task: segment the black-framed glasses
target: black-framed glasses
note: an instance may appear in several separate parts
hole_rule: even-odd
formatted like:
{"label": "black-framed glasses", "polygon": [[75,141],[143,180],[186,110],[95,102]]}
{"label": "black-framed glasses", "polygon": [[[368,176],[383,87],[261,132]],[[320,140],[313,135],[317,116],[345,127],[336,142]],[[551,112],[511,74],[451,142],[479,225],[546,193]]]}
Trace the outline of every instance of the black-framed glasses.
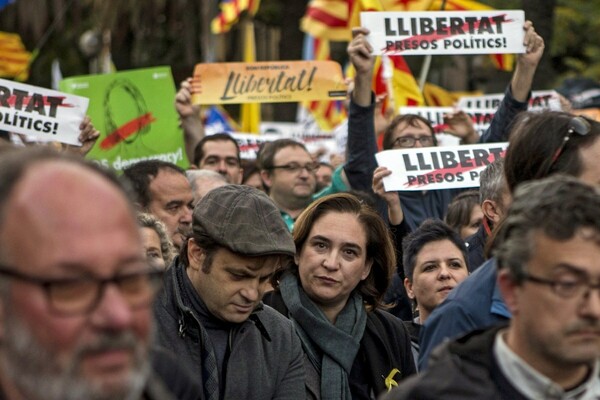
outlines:
{"label": "black-framed glasses", "polygon": [[568,142],[575,133],[580,136],[585,136],[589,134],[591,130],[591,125],[589,121],[582,117],[579,116],[571,118],[569,122],[566,135],[563,138],[563,140],[559,148],[557,149],[552,158],[549,170],[553,167],[563,152]]}
{"label": "black-framed glasses", "polygon": [[393,141],[392,148],[401,147],[405,148],[409,148],[414,147],[417,141],[424,147],[431,147],[434,143],[433,136],[428,135],[426,136],[415,137],[411,136],[402,136]]}
{"label": "black-framed glasses", "polygon": [[523,278],[527,281],[538,284],[549,286],[554,293],[560,297],[567,299],[587,297],[591,291],[591,290],[596,289],[600,290],[600,283],[592,284],[589,279],[583,276],[576,278],[570,278],[567,280],[555,280],[538,277],[527,273],[525,273]]}
{"label": "black-framed glasses", "polygon": [[153,270],[146,270],[126,273],[103,279],[95,278],[90,276],[73,278],[41,278],[19,272],[14,268],[4,265],[0,265],[0,275],[39,286],[43,289],[51,309],[55,313],[66,316],[81,315],[92,311],[101,300],[107,285],[112,284],[117,286],[121,294],[128,304],[130,308],[134,309],[146,307],[150,305],[162,284],[163,271]]}
{"label": "black-framed glasses", "polygon": [[291,173],[295,173],[299,172],[304,169],[310,173],[315,172],[320,166],[320,164],[316,162],[307,163],[303,165],[298,163],[294,162],[278,166],[273,166],[268,169],[280,169],[291,172]]}

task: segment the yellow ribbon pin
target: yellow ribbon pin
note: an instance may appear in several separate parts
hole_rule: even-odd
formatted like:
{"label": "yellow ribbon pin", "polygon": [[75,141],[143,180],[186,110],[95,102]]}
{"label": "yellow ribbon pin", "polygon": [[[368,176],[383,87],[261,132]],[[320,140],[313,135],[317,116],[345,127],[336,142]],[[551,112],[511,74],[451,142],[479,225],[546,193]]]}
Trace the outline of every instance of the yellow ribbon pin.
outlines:
{"label": "yellow ribbon pin", "polygon": [[400,370],[396,368],[394,368],[388,375],[385,379],[385,385],[389,393],[393,387],[397,387],[398,383],[393,379],[396,374],[400,374]]}

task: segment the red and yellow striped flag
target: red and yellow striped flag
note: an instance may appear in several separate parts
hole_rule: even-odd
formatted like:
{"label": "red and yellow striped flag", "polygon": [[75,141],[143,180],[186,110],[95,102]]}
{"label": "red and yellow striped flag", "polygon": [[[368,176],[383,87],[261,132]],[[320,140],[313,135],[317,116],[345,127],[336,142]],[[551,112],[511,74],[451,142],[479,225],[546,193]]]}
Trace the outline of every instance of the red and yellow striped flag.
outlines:
{"label": "red and yellow striped flag", "polygon": [[[475,1],[467,0],[446,0],[445,6],[444,10],[451,11],[471,11],[494,10],[492,7]],[[514,64],[515,57],[514,54],[490,54],[490,58],[497,69],[504,71],[512,71]],[[431,11],[439,11],[443,0],[433,0],[433,1],[429,9]]]}
{"label": "red and yellow striped flag", "polygon": [[18,34],[10,33],[0,32],[0,77],[13,78],[20,81],[26,81],[29,76],[29,67],[32,60],[32,53],[28,52],[23,44],[19,35]]}
{"label": "red and yellow striped flag", "polygon": [[351,40],[351,29],[360,25],[359,16],[360,12],[369,11],[383,11],[380,0],[310,0],[305,14],[301,21],[301,30],[317,38],[339,41],[347,41]]}
{"label": "red and yellow striped flag", "polygon": [[240,17],[243,12],[247,12],[251,15],[254,16],[258,10],[260,5],[260,0],[221,0],[220,4],[219,4],[221,12],[211,21],[211,31],[215,34],[227,33],[231,28],[234,25],[238,22]]}

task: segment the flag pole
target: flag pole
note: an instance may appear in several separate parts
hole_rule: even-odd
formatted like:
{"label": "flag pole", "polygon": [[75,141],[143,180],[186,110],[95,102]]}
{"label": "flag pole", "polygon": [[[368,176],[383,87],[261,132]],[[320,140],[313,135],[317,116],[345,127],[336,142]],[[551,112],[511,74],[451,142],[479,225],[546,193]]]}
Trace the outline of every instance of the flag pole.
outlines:
{"label": "flag pole", "polygon": [[[424,87],[430,69],[432,57],[431,55],[426,55],[424,59],[423,63],[419,77],[419,89],[423,94],[424,88]],[[440,7],[440,11],[444,11],[445,10],[446,0],[443,0]]]}

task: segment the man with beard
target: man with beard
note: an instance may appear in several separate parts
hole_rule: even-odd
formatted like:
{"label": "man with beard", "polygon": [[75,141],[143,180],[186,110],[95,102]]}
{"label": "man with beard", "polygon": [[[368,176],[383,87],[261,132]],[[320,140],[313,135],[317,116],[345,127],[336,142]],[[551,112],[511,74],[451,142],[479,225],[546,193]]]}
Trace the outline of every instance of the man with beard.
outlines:
{"label": "man with beard", "polygon": [[184,170],[176,165],[168,162],[157,160],[140,161],[130,166],[123,171],[123,175],[133,187],[136,195],[136,204],[141,211],[152,214],[164,223],[175,247],[179,250],[190,228],[193,205],[193,194]]}
{"label": "man with beard", "polygon": [[46,150],[12,149],[2,153],[0,160],[0,398],[12,400],[104,400],[171,399],[160,380],[152,377],[148,353],[153,327],[150,305],[161,283],[161,274],[148,267],[143,254],[137,225],[125,192],[116,178],[88,163]]}
{"label": "man with beard", "polygon": [[526,183],[517,188],[514,200],[497,234],[494,254],[499,265],[498,282],[503,299],[512,316],[509,325],[474,331],[456,340],[447,341],[434,350],[429,361],[429,368],[416,379],[403,382],[398,389],[388,394],[385,400],[414,399],[600,399],[600,264],[600,194],[598,190],[572,177],[557,175],[545,179]]}

